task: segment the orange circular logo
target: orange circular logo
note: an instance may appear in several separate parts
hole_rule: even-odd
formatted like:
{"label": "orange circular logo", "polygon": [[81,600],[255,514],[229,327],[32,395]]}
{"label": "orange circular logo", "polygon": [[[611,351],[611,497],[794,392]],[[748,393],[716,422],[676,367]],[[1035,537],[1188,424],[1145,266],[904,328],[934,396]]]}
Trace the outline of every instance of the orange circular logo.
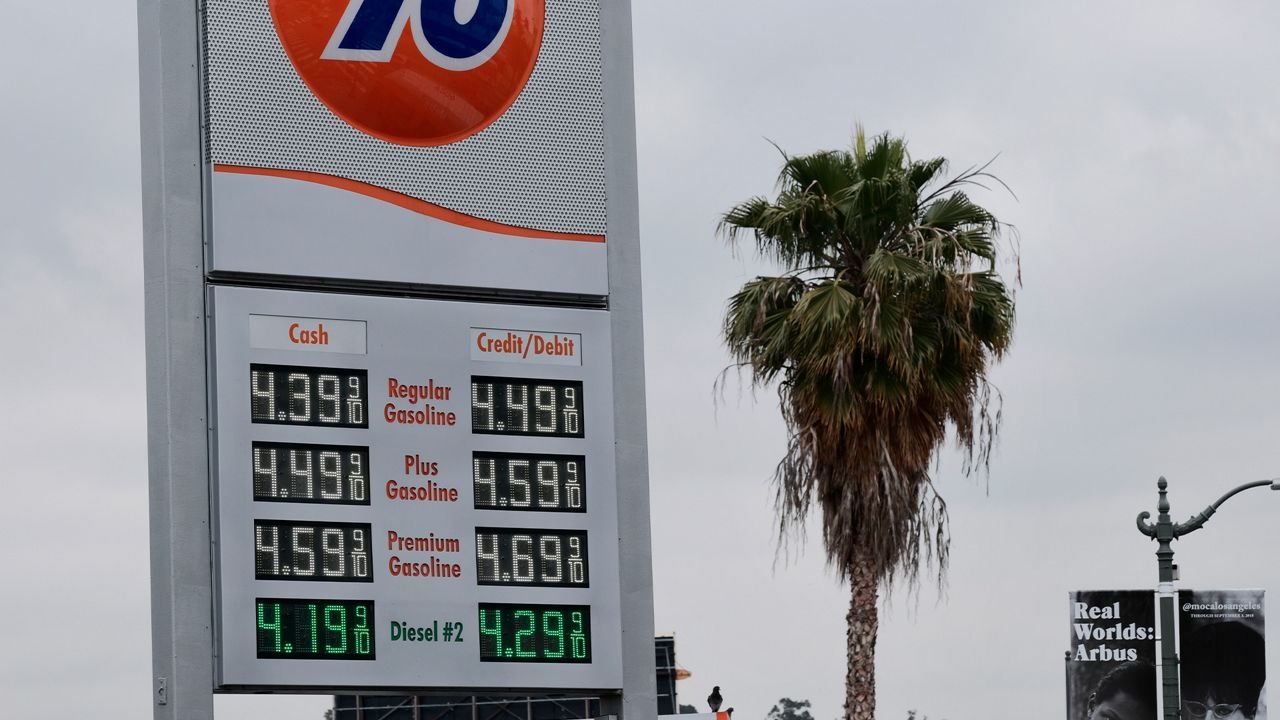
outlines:
{"label": "orange circular logo", "polygon": [[310,90],[343,121],[372,136],[401,145],[434,146],[457,142],[486,128],[511,106],[529,79],[539,54],[544,26],[544,0],[268,0],[273,21],[287,55]]}

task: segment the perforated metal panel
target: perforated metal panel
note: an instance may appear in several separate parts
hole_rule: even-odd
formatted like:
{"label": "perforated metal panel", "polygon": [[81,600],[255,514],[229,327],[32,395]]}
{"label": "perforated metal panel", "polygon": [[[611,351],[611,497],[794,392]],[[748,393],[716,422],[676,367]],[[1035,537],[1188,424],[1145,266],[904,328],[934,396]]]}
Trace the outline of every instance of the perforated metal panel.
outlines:
{"label": "perforated metal panel", "polygon": [[536,67],[522,94],[504,115],[478,134],[454,144],[426,148],[395,145],[364,134],[338,118],[308,90],[287,57],[276,34],[266,0],[207,0],[205,25],[208,112],[207,159],[212,163],[322,173],[364,182],[486,220],[535,230],[605,235],[605,198],[600,10],[599,0],[546,0],[545,34]]}

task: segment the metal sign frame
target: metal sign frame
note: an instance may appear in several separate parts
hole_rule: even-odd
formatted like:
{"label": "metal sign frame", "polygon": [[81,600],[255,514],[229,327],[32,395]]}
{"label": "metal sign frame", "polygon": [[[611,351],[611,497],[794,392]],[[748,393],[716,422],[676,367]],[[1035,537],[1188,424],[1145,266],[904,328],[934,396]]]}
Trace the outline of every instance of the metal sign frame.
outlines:
{"label": "metal sign frame", "polygon": [[[213,717],[214,652],[210,504],[210,412],[206,290],[212,279],[206,274],[210,177],[203,153],[203,105],[200,4],[194,0],[138,0],[148,426],[153,682],[154,718],[203,720]],[[623,693],[604,698],[603,712],[637,720],[656,718],[656,691],[652,665],[653,613],[638,213],[630,0],[602,2],[605,148],[609,295],[598,300],[609,307],[613,364],[615,463],[619,479],[617,490],[621,597]],[[396,284],[395,292],[443,297],[502,297],[493,291]],[[295,289],[333,290],[323,279],[296,278]],[[555,304],[565,298],[522,295],[511,300]],[[359,289],[374,293],[391,288],[370,285]],[[258,279],[246,277],[237,279],[247,285]]]}

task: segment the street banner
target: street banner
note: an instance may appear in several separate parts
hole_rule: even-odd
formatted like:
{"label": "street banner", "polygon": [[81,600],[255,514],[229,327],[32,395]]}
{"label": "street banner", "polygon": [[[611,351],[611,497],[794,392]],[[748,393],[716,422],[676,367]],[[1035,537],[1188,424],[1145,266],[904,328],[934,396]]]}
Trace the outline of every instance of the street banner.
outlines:
{"label": "street banner", "polygon": [[1150,590],[1099,590],[1071,592],[1069,597],[1071,642],[1066,664],[1067,720],[1158,720],[1158,688],[1155,664],[1157,652],[1155,628],[1155,594]]}
{"label": "street banner", "polygon": [[1178,593],[1182,716],[1191,720],[1206,718],[1213,720],[1266,720],[1265,688],[1264,595],[1263,590],[1229,590],[1207,591],[1183,590]]}

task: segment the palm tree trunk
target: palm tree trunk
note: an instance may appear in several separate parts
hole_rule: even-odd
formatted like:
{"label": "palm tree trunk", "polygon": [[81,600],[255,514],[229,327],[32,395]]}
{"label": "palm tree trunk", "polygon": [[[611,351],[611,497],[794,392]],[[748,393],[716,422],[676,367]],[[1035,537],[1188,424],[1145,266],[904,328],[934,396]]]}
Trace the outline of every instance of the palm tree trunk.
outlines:
{"label": "palm tree trunk", "polygon": [[851,596],[847,620],[847,665],[845,716],[847,720],[874,720],[876,700],[875,689],[875,647],[878,630],[878,583],[872,562],[861,551],[855,550],[853,563],[849,573]]}

